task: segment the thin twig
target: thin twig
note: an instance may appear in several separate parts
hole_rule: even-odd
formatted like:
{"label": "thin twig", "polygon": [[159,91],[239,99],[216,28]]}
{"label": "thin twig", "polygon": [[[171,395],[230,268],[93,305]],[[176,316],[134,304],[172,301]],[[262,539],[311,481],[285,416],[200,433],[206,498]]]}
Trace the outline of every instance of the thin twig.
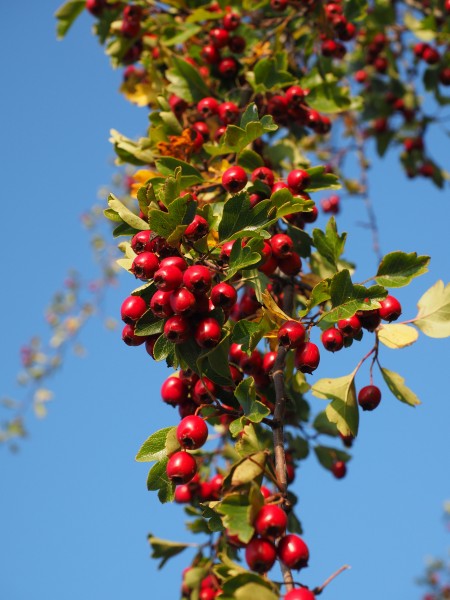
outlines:
{"label": "thin twig", "polygon": [[322,585],[315,588],[314,588],[313,592],[315,595],[319,595],[329,583],[345,570],[352,568],[348,565],[344,565],[341,567],[334,573],[329,577],[327,579]]}

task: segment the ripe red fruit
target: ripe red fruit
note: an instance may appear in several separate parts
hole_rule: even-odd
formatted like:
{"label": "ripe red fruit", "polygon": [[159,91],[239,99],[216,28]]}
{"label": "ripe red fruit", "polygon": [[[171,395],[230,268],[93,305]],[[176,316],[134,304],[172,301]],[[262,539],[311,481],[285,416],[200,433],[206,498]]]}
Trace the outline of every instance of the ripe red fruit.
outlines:
{"label": "ripe red fruit", "polygon": [[154,347],[158,338],[159,338],[159,334],[155,334],[155,335],[148,336],[145,342],[145,347],[148,354],[154,359],[155,359],[154,352]]}
{"label": "ripe red fruit", "polygon": [[100,16],[105,8],[111,6],[107,4],[105,0],[86,0],[86,8],[92,15],[96,16]]}
{"label": "ripe red fruit", "polygon": [[222,475],[218,473],[219,474],[217,474],[211,478],[210,482],[211,488],[211,494],[212,498],[216,500],[220,499],[222,492],[222,488],[224,479],[223,475]]}
{"label": "ripe red fruit", "polygon": [[237,293],[234,287],[226,282],[222,282],[214,286],[211,291],[211,301],[215,307],[220,308],[227,309],[231,309],[235,304],[237,300]]}
{"label": "ripe red fruit", "polygon": [[384,300],[380,301],[379,316],[384,320],[389,322],[397,320],[401,314],[402,310],[400,302],[396,298],[392,296],[388,295]]}
{"label": "ripe red fruit", "polygon": [[198,324],[195,330],[194,337],[196,342],[200,347],[209,349],[215,347],[220,341],[222,334],[221,326],[219,324],[217,320],[211,317],[208,317],[201,320]]}
{"label": "ripe red fruit", "polygon": [[283,273],[288,276],[294,276],[298,274],[301,270],[302,266],[302,262],[299,255],[295,252],[286,257],[278,260],[278,266]]}
{"label": "ripe red fruit", "polygon": [[154,253],[150,252],[143,252],[138,254],[133,261],[130,271],[134,274],[136,278],[144,280],[150,279],[153,277],[159,266],[159,259]]}
{"label": "ripe red fruit", "polygon": [[312,591],[306,588],[302,587],[303,588],[297,588],[290,591],[284,596],[284,600],[316,600],[316,597]]}
{"label": "ripe red fruit", "polygon": [[287,8],[288,4],[288,0],[271,0],[270,3],[271,9],[278,12],[282,12]]}
{"label": "ripe red fruit", "polygon": [[311,211],[307,212],[303,212],[301,213],[301,217],[304,221],[306,223],[312,223],[316,221],[318,217],[319,212],[317,206],[314,206]]}
{"label": "ripe red fruit", "polygon": [[138,346],[142,344],[146,341],[146,336],[139,336],[135,335],[134,330],[134,326],[130,324],[126,324],[122,331],[122,340],[129,346]]}
{"label": "ripe red fruit", "polygon": [[218,114],[219,106],[219,102],[215,98],[211,97],[206,97],[198,102],[197,107],[198,112],[202,114],[202,116],[206,118],[214,115]]}
{"label": "ripe red fruit", "polygon": [[263,364],[262,366],[265,373],[268,374],[271,372],[277,356],[277,352],[267,352],[264,356],[263,360]]}
{"label": "ripe red fruit", "polygon": [[149,230],[144,231],[140,231],[134,235],[131,241],[131,246],[133,250],[137,255],[143,252],[152,252],[155,248],[157,237],[152,238],[153,232]]}
{"label": "ripe red fruit", "polygon": [[354,315],[346,319],[342,319],[338,321],[337,326],[338,328],[344,336],[351,337],[358,334],[361,330],[361,322],[358,316]]}
{"label": "ripe red fruit", "polygon": [[193,500],[194,496],[193,492],[189,484],[183,484],[177,486],[175,490],[175,502],[180,503],[189,503]]}
{"label": "ripe red fruit", "polygon": [[262,369],[262,357],[260,352],[255,348],[249,357],[245,352],[241,358],[239,364],[243,371],[248,375],[253,375]]}
{"label": "ripe red fruit", "polygon": [[307,566],[309,558],[309,549],[303,540],[298,536],[294,534],[288,534],[279,541],[277,552],[280,559],[289,569],[300,569]]}
{"label": "ripe red fruit", "polygon": [[219,118],[223,125],[227,125],[236,121],[240,114],[240,110],[238,106],[233,102],[225,102],[219,105],[218,114]]}
{"label": "ripe red fruit", "polygon": [[164,334],[168,340],[176,344],[182,343],[186,341],[189,337],[190,333],[190,324],[188,318],[184,316],[180,315],[175,315],[169,318],[168,318],[164,326]]}
{"label": "ripe red fruit", "polygon": [[246,185],[248,181],[247,175],[245,171],[242,167],[238,166],[233,166],[228,169],[223,173],[222,178],[222,185],[228,192],[232,193],[236,193],[242,190]]}
{"label": "ripe red fruit", "polygon": [[299,193],[309,185],[310,177],[306,170],[300,169],[295,169],[288,174],[287,181],[290,190],[294,193]]}
{"label": "ripe red fruit", "polygon": [[223,26],[226,30],[231,31],[235,30],[239,25],[240,23],[240,17],[241,16],[236,13],[231,12],[224,15],[222,22]]}
{"label": "ripe red fruit", "polygon": [[220,51],[212,44],[206,44],[202,49],[200,54],[204,61],[209,64],[215,64],[219,62],[220,58]]}
{"label": "ripe red fruit", "polygon": [[371,332],[372,332],[380,325],[381,319],[378,308],[373,310],[363,311],[357,311],[356,315],[359,319],[363,328]]}
{"label": "ripe red fruit", "polygon": [[296,321],[288,321],[279,328],[278,334],[278,340],[280,344],[288,349],[297,348],[304,343],[305,337],[305,330],[304,326],[300,323]]}
{"label": "ripe red fruit", "polygon": [[237,35],[235,35],[229,38],[228,46],[231,52],[237,54],[242,54],[246,47],[246,41],[244,37]]}
{"label": "ripe red fruit", "polygon": [[138,296],[130,296],[124,300],[121,306],[121,317],[124,322],[128,324],[133,324],[141,318],[147,309],[147,305],[145,301],[142,297]]}
{"label": "ripe red fruit", "polygon": [[160,318],[165,318],[173,315],[173,311],[170,304],[170,299],[172,292],[169,291],[157,290],[153,295],[150,302],[150,307],[154,315]]}
{"label": "ripe red fruit", "polygon": [[378,387],[374,385],[369,385],[362,388],[361,389],[358,394],[358,402],[362,409],[366,411],[371,411],[375,409],[379,404],[381,400],[381,393]]}
{"label": "ripe red fruit", "polygon": [[344,344],[344,339],[342,333],[338,329],[330,328],[322,332],[321,340],[326,350],[333,352],[341,350]]}
{"label": "ripe red fruit", "polygon": [[264,573],[270,570],[276,559],[276,549],[273,543],[269,539],[255,537],[251,540],[246,547],[245,554],[246,561],[250,569],[259,573]]}
{"label": "ripe red fruit", "polygon": [[422,56],[423,60],[429,64],[434,64],[438,63],[440,59],[440,55],[439,53],[435,48],[431,47],[428,47],[424,49]]}
{"label": "ripe red fruit", "polygon": [[347,470],[346,463],[343,461],[337,461],[333,463],[331,470],[334,477],[338,479],[342,479],[346,474]]}
{"label": "ripe red fruit", "polygon": [[175,266],[176,267],[182,271],[186,270],[188,266],[185,260],[185,259],[180,256],[170,256],[165,258],[160,261],[160,268],[167,267]]}
{"label": "ripe red fruit", "polygon": [[450,86],[450,67],[443,67],[439,73],[439,81],[442,85],[446,86]]}
{"label": "ripe red fruit", "polygon": [[188,391],[187,387],[183,381],[178,377],[171,376],[166,379],[163,383],[161,387],[161,396],[163,401],[168,404],[172,406],[176,406],[186,401],[188,397]]}
{"label": "ripe red fruit", "polygon": [[218,66],[218,70],[221,77],[225,79],[230,79],[236,76],[238,72],[239,68],[239,64],[235,58],[231,57],[228,57],[221,60]]}
{"label": "ripe red fruit", "polygon": [[209,379],[207,377],[203,377],[203,379],[199,379],[196,383],[192,392],[192,397],[194,401],[199,405],[204,404],[211,404],[216,394],[216,387],[214,383]]}
{"label": "ripe red fruit", "polygon": [[318,367],[320,360],[320,353],[318,348],[315,344],[310,342],[306,342],[297,348],[295,355],[295,364],[296,368],[302,372],[311,374]]}
{"label": "ripe red fruit", "polygon": [[198,240],[205,236],[209,231],[209,226],[207,220],[203,217],[199,215],[195,215],[193,220],[187,227],[184,233],[184,237],[189,240],[194,241]]}
{"label": "ripe red fruit", "polygon": [[287,516],[284,510],[277,505],[266,504],[262,507],[255,518],[253,525],[257,534],[263,537],[276,538],[280,537],[285,532],[287,525]]}
{"label": "ripe red fruit", "polygon": [[189,482],[193,478],[197,471],[197,465],[193,456],[184,451],[178,451],[169,458],[166,468],[167,475],[176,485],[185,484]]}
{"label": "ripe red fruit", "polygon": [[154,281],[158,289],[165,291],[172,291],[180,287],[182,283],[183,277],[183,272],[178,268],[174,266],[170,266],[166,267],[163,267],[157,270],[154,275]]}
{"label": "ripe red fruit", "polygon": [[236,364],[240,364],[241,360],[248,355],[241,349],[241,344],[233,343],[232,343],[229,350],[229,357],[231,361],[232,362]]}
{"label": "ripe red fruit", "polygon": [[305,97],[306,93],[304,89],[299,86],[292,86],[285,91],[285,96],[289,104],[297,105],[301,104]]}
{"label": "ripe red fruit", "polygon": [[276,234],[270,238],[270,244],[272,251],[273,255],[278,259],[283,259],[291,255],[294,250],[294,244],[292,238],[286,234],[280,233],[281,234]]}
{"label": "ripe red fruit", "polygon": [[194,265],[187,268],[183,275],[183,283],[187,289],[196,294],[204,294],[210,290],[212,279],[211,271],[206,267],[202,265]]}
{"label": "ripe red fruit", "polygon": [[209,30],[209,35],[211,42],[215,47],[219,49],[223,48],[228,45],[229,38],[229,34],[228,30],[221,28],[217,27]]}
{"label": "ripe red fruit", "polygon": [[194,295],[187,289],[182,287],[169,293],[170,294],[170,306],[173,312],[177,315],[189,315],[194,310],[196,303],[196,299]]}
{"label": "ripe red fruit", "polygon": [[254,182],[258,179],[270,187],[274,186],[274,174],[272,170],[266,167],[257,167],[252,173],[251,177],[251,181]]}
{"label": "ripe red fruit", "polygon": [[186,449],[194,450],[203,446],[207,439],[208,435],[208,428],[204,419],[195,415],[184,417],[179,424],[176,431],[177,438],[181,446]]}

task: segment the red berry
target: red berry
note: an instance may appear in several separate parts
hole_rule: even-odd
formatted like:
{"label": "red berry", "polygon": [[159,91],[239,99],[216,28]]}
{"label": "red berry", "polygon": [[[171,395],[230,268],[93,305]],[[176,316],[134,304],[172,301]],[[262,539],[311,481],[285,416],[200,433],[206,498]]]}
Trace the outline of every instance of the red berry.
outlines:
{"label": "red berry", "polygon": [[310,212],[302,212],[301,215],[302,219],[307,223],[312,223],[316,221],[318,217],[318,210],[317,206],[314,206]]}
{"label": "red berry", "polygon": [[209,35],[211,42],[215,47],[219,49],[223,48],[228,45],[229,37],[229,32],[225,29],[217,27],[210,30]]}
{"label": "red berry", "polygon": [[346,319],[342,319],[338,321],[337,326],[343,335],[347,337],[352,337],[358,334],[361,330],[361,322],[358,316],[354,315]]}
{"label": "red berry", "polygon": [[241,360],[248,355],[241,349],[241,344],[233,343],[232,343],[229,350],[229,357],[232,362],[236,364],[240,364]]}
{"label": "red berry", "polygon": [[299,86],[292,86],[285,91],[285,96],[289,104],[297,105],[301,104],[305,97],[306,93],[304,89]]}
{"label": "red berry", "polygon": [[154,251],[157,243],[158,237],[154,235],[152,231],[147,230],[145,231],[141,231],[135,234],[131,241],[131,246],[133,250],[137,255],[143,252],[150,252]]}
{"label": "red berry", "polygon": [[181,404],[187,400],[188,396],[188,390],[186,385],[179,377],[171,376],[164,381],[161,387],[161,396],[164,402],[173,406]]}
{"label": "red berry", "polygon": [[346,463],[343,461],[335,461],[332,466],[331,470],[336,479],[342,479],[346,474],[347,470]]}
{"label": "red berry", "polygon": [[198,324],[195,330],[194,337],[196,342],[200,347],[209,349],[215,347],[220,341],[222,334],[221,327],[216,319],[209,317],[201,320]]}
{"label": "red berry", "polygon": [[99,16],[102,14],[103,10],[111,6],[111,5],[107,4],[105,0],[86,0],[86,8],[91,14],[95,16]]}
{"label": "red berry", "polygon": [[296,321],[288,321],[279,328],[278,334],[278,340],[281,345],[289,349],[293,348],[297,348],[304,343],[305,337],[305,330],[304,326],[300,323]]}
{"label": "red berry", "polygon": [[255,537],[251,540],[246,547],[245,554],[246,561],[250,569],[259,573],[264,573],[270,570],[276,559],[276,549],[273,543],[269,539]]}
{"label": "red berry", "polygon": [[173,312],[177,315],[188,315],[193,312],[196,305],[196,299],[194,295],[187,289],[182,287],[178,289],[170,292],[170,306]]}
{"label": "red berry", "polygon": [[439,53],[435,48],[431,47],[428,47],[424,49],[422,56],[423,60],[429,64],[434,64],[438,63],[440,59],[440,55]]}
{"label": "red berry", "polygon": [[146,341],[146,336],[141,336],[135,335],[134,330],[134,326],[130,324],[126,324],[122,331],[122,340],[129,346],[138,346],[142,344]]}
{"label": "red berry", "polygon": [[369,385],[362,388],[361,389],[358,394],[358,402],[362,409],[366,411],[371,411],[375,409],[379,404],[381,400],[381,393],[378,387],[373,385]]}
{"label": "red berry", "polygon": [[234,287],[226,282],[222,282],[214,286],[211,291],[211,300],[214,306],[218,308],[231,309],[235,304],[237,300],[237,293]]}
{"label": "red berry", "polygon": [[180,256],[170,256],[165,258],[160,261],[160,268],[167,267],[175,266],[176,267],[182,271],[186,270],[188,266],[185,260],[185,259]]}
{"label": "red berry", "polygon": [[309,185],[310,177],[306,170],[300,169],[295,169],[289,173],[287,179],[287,183],[290,189],[294,193],[299,193]]}
{"label": "red berry", "polygon": [[278,12],[282,12],[287,8],[288,4],[288,0],[271,0],[270,3],[271,9]]}
{"label": "red berry", "polygon": [[178,451],[169,458],[166,468],[167,475],[176,485],[185,484],[189,482],[193,478],[197,471],[197,465],[193,456],[183,451]]}
{"label": "red berry", "polygon": [[294,250],[294,245],[293,241],[290,236],[282,233],[274,235],[270,239],[270,244],[272,251],[273,255],[278,259],[283,259],[291,255]]}
{"label": "red berry", "polygon": [[251,181],[254,182],[258,179],[270,187],[274,186],[274,174],[272,170],[266,167],[257,167],[252,173],[251,177]]}
{"label": "red berry", "polygon": [[244,37],[237,35],[233,35],[235,36],[230,37],[229,41],[228,46],[231,52],[235,54],[242,54],[246,47],[246,41]]}
{"label": "red berry", "polygon": [[285,532],[287,525],[287,516],[284,510],[277,505],[266,504],[260,509],[254,521],[253,525],[257,534],[263,537],[276,538],[280,537]]}
{"label": "red berry", "polygon": [[186,341],[189,337],[190,333],[190,324],[188,318],[184,316],[180,315],[175,315],[169,318],[168,318],[164,326],[164,334],[168,340],[176,344],[182,343]]}
{"label": "red berry", "polygon": [[209,64],[214,64],[218,63],[221,57],[219,51],[215,45],[211,44],[206,44],[202,49],[200,54],[204,61]]}
{"label": "red berry", "polygon": [[300,257],[295,251],[292,254],[284,258],[278,259],[278,266],[282,272],[286,275],[290,276],[294,276],[298,274],[301,270],[302,264]]}
{"label": "red berry", "polygon": [[232,193],[236,193],[242,190],[246,185],[248,180],[247,175],[245,171],[242,167],[238,166],[233,166],[228,169],[223,173],[222,178],[222,185],[228,192]]}
{"label": "red berry", "polygon": [[239,364],[243,371],[248,375],[253,375],[262,369],[262,357],[260,352],[255,348],[249,357],[245,352],[241,358]]}
{"label": "red berry", "polygon": [[197,109],[199,113],[201,113],[203,117],[210,117],[214,115],[218,114],[219,106],[219,102],[215,98],[211,97],[206,97],[199,101],[197,105]]}
{"label": "red berry", "polygon": [[338,351],[342,349],[344,343],[344,339],[342,333],[338,329],[330,328],[322,332],[321,340],[326,350],[333,352]]}
{"label": "red berry", "polygon": [[205,236],[209,231],[209,226],[207,220],[203,217],[199,215],[195,215],[193,220],[187,227],[184,233],[184,237],[189,240],[194,241],[198,240]]}
{"label": "red berry", "polygon": [[262,366],[265,373],[268,374],[270,373],[274,365],[277,356],[277,352],[269,352],[264,355],[263,361],[263,365]]}
{"label": "red berry", "polygon": [[219,118],[223,125],[227,125],[236,121],[239,116],[240,112],[239,107],[235,103],[231,102],[225,102],[220,104],[218,110]]}
{"label": "red berry", "polygon": [[203,379],[199,379],[196,383],[193,390],[192,395],[193,399],[198,405],[205,404],[211,404],[216,393],[216,387],[214,383],[206,377],[203,377]]}
{"label": "red berry", "polygon": [[179,424],[176,431],[178,441],[183,448],[193,450],[200,448],[206,442],[208,435],[208,428],[204,419],[195,415],[184,417]]}
{"label": "red berry", "polygon": [[359,319],[363,328],[371,332],[372,332],[380,325],[381,319],[378,308],[373,310],[363,311],[357,311],[356,315]]}
{"label": "red berry", "polygon": [[153,277],[159,266],[159,260],[155,253],[149,252],[143,252],[138,254],[133,261],[130,271],[134,274],[136,278],[144,280],[150,279]]}
{"label": "red berry", "polygon": [[154,335],[148,336],[145,342],[145,347],[148,354],[154,359],[155,359],[154,352],[154,347],[159,337],[159,333]]}
{"label": "red berry", "polygon": [[224,478],[222,474],[216,474],[216,475],[212,477],[210,481],[212,498],[217,500],[221,497]]}
{"label": "red berry", "polygon": [[311,374],[318,367],[320,360],[320,353],[318,347],[314,344],[310,342],[306,342],[297,348],[295,355],[295,364],[296,368],[302,372]]}
{"label": "red berry", "polygon": [[189,484],[183,484],[177,486],[175,490],[175,502],[180,503],[189,503],[193,500],[194,496],[193,492]]}
{"label": "red berry", "polygon": [[204,294],[210,290],[212,279],[211,271],[206,267],[202,265],[194,265],[185,270],[183,277],[183,284],[191,291],[196,294]]}
{"label": "red berry", "polygon": [[147,310],[147,305],[145,301],[142,297],[138,296],[130,296],[124,300],[121,306],[121,317],[124,322],[128,324],[133,324],[140,319]]}
{"label": "red berry", "polygon": [[240,22],[240,16],[236,13],[231,12],[226,14],[223,18],[222,23],[224,28],[229,31],[233,31],[234,30],[239,26]]}
{"label": "red berry", "polygon": [[284,600],[316,600],[316,597],[313,592],[306,588],[302,587],[303,588],[297,588],[290,591],[284,596]]}
{"label": "red berry", "polygon": [[384,320],[389,322],[397,320],[401,314],[402,311],[400,302],[396,298],[392,296],[388,295],[386,298],[380,301],[379,316]]}
{"label": "red berry", "polygon": [[439,73],[439,80],[442,85],[446,86],[450,86],[450,67],[443,67]]}
{"label": "red berry", "polygon": [[279,541],[277,552],[280,559],[289,569],[300,569],[307,566],[309,558],[309,549],[303,540],[298,536],[294,534],[288,534]]}
{"label": "red berry", "polygon": [[230,79],[236,76],[238,72],[239,68],[239,64],[235,58],[231,57],[228,57],[221,60],[218,67],[219,74],[223,77],[221,78]]}
{"label": "red berry", "polygon": [[173,311],[171,307],[170,302],[171,292],[169,291],[157,290],[153,295],[150,302],[150,307],[154,315],[161,318],[165,318],[173,315]]}
{"label": "red berry", "polygon": [[158,269],[154,275],[154,281],[158,289],[165,291],[172,291],[180,287],[182,283],[183,277],[183,272],[178,268],[174,266],[169,266]]}

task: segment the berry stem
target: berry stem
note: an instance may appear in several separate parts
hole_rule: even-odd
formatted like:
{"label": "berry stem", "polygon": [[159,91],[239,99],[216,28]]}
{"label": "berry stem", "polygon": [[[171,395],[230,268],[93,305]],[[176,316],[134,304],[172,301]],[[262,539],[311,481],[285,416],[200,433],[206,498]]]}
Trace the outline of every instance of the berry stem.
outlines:
{"label": "berry stem", "polygon": [[313,591],[314,594],[317,595],[321,594],[325,587],[342,572],[351,568],[349,565],[343,565],[343,566],[339,568],[339,569],[326,579],[326,581],[320,586],[316,587]]}

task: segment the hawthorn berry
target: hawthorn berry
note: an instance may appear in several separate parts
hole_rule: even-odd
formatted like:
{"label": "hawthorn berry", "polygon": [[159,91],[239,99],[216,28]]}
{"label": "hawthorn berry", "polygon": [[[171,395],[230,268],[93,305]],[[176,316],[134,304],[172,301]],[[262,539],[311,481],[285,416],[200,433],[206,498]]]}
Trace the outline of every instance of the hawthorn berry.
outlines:
{"label": "hawthorn berry", "polygon": [[401,314],[402,310],[400,302],[396,298],[389,295],[380,302],[380,308],[378,309],[380,318],[384,320],[389,322],[397,320]]}
{"label": "hawthorn berry", "polygon": [[316,600],[316,597],[312,591],[304,587],[296,588],[290,591],[285,595],[283,600]]}
{"label": "hawthorn berry", "polygon": [[235,58],[231,57],[227,57],[222,59],[219,64],[218,67],[219,74],[225,79],[230,79],[236,76],[238,72],[239,68],[239,64]]}
{"label": "hawthorn berry", "polygon": [[279,558],[288,568],[297,570],[307,566],[309,558],[309,549],[303,540],[298,536],[294,534],[290,534],[283,537],[278,543],[277,552]]}
{"label": "hawthorn berry", "polygon": [[164,334],[168,340],[176,344],[182,343],[186,341],[189,337],[190,333],[190,324],[188,318],[182,315],[175,315],[170,317],[169,317],[164,325]]}
{"label": "hawthorn berry", "polygon": [[371,332],[372,332],[380,325],[381,319],[378,308],[373,310],[361,311],[357,311],[356,315],[359,319],[363,328]]}
{"label": "hawthorn berry", "polygon": [[331,468],[331,471],[335,478],[340,479],[341,479],[346,476],[347,470],[346,463],[343,461],[339,460],[334,462]]}
{"label": "hawthorn berry", "polygon": [[308,186],[310,179],[308,172],[302,169],[295,169],[288,174],[287,181],[288,186],[292,193],[299,193]]}
{"label": "hawthorn berry", "polygon": [[262,537],[274,538],[278,538],[285,532],[287,525],[287,516],[284,510],[280,506],[271,504],[266,504],[259,510],[253,523],[256,533]]}
{"label": "hawthorn berry", "polygon": [[229,31],[233,31],[234,30],[239,26],[240,22],[240,15],[236,13],[232,12],[228,12],[230,13],[225,14],[222,20],[222,24],[225,29]]}
{"label": "hawthorn berry", "polygon": [[150,302],[150,308],[155,316],[161,318],[165,318],[173,315],[173,311],[171,307],[170,300],[172,292],[169,291],[157,290],[153,295]]}
{"label": "hawthorn berry", "polygon": [[362,409],[366,411],[371,411],[375,409],[379,404],[381,400],[381,393],[378,387],[374,385],[369,385],[362,388],[361,389],[358,394],[358,402]]}
{"label": "hawthorn berry", "polygon": [[206,44],[202,49],[200,54],[204,61],[209,64],[215,64],[219,62],[221,57],[220,52],[217,47],[212,44]]}
{"label": "hawthorn berry", "polygon": [[237,300],[237,292],[233,286],[225,282],[221,282],[213,287],[211,290],[211,295],[210,297],[213,304],[216,308],[231,309],[235,304]]}
{"label": "hawthorn berry", "polygon": [[362,327],[361,322],[357,315],[354,315],[346,319],[342,319],[337,322],[337,326],[339,330],[343,335],[348,337],[352,337],[360,333]]}
{"label": "hawthorn berry", "polygon": [[208,428],[204,419],[195,415],[184,417],[179,424],[176,431],[178,441],[183,448],[193,450],[200,448],[206,442],[208,435]]}
{"label": "hawthorn berry", "polygon": [[187,289],[196,294],[204,294],[210,290],[212,281],[212,275],[210,270],[205,265],[194,265],[187,268],[183,275],[183,283]]}
{"label": "hawthorn berry", "polygon": [[286,258],[291,255],[294,250],[294,244],[292,238],[285,234],[281,233],[273,235],[270,239],[270,244],[272,251],[273,255],[278,259],[282,259]]}
{"label": "hawthorn berry", "polygon": [[219,102],[215,98],[211,97],[206,97],[198,102],[197,107],[198,112],[205,118],[218,114],[219,108]]}
{"label": "hawthorn berry", "polygon": [[240,110],[238,106],[233,102],[228,101],[223,103],[218,106],[218,112],[219,118],[223,125],[227,125],[235,122],[240,114]]}
{"label": "hawthorn berry", "polygon": [[166,468],[166,474],[176,485],[185,484],[192,480],[197,471],[197,464],[193,456],[184,451],[180,451],[173,454],[169,459]]}
{"label": "hawthorn berry", "polygon": [[175,266],[176,267],[182,271],[186,270],[188,266],[185,260],[185,259],[180,256],[169,256],[165,258],[163,258],[160,262],[160,268],[167,267]]}
{"label": "hawthorn berry", "polygon": [[191,488],[189,484],[184,484],[176,486],[174,497],[175,502],[180,503],[189,503],[193,501],[194,495]]}
{"label": "hawthorn berry", "polygon": [[172,311],[177,315],[189,315],[193,311],[196,304],[196,299],[193,293],[187,289],[182,287],[170,292],[170,296],[169,300]]}
{"label": "hawthorn berry", "polygon": [[204,377],[196,382],[194,388],[192,392],[192,397],[195,403],[199,405],[204,404],[211,404],[216,394],[216,387],[214,383],[206,377]]}
{"label": "hawthorn berry", "polygon": [[320,361],[320,355],[319,348],[314,343],[310,342],[305,342],[297,348],[295,355],[295,367],[299,370],[304,373],[312,374],[313,371],[317,369]]}
{"label": "hawthorn berry", "polygon": [[251,177],[251,181],[254,182],[258,179],[270,187],[274,186],[274,174],[272,170],[266,167],[257,167],[252,173]]}
{"label": "hawthorn berry", "polygon": [[179,405],[183,403],[187,400],[188,396],[188,389],[183,380],[178,377],[171,376],[164,381],[161,387],[161,396],[163,401],[171,406],[175,406]]}
{"label": "hawthorn berry", "polygon": [[247,175],[245,171],[242,167],[238,166],[233,166],[228,169],[223,173],[222,178],[222,184],[225,189],[229,192],[234,194],[242,190],[246,185],[248,181]]}
{"label": "hawthorn berry", "polygon": [[220,341],[222,334],[221,327],[217,320],[211,317],[208,317],[201,320],[198,324],[195,330],[194,337],[196,342],[200,347],[209,349],[215,347]]}
{"label": "hawthorn berry", "polygon": [[200,239],[206,235],[209,231],[209,225],[206,219],[199,215],[195,215],[193,221],[189,224],[184,232],[184,237],[191,241],[196,241]]}
{"label": "hawthorn berry", "polygon": [[305,337],[305,329],[303,325],[299,322],[295,321],[286,321],[280,328],[277,335],[279,343],[283,346],[288,349],[297,348],[304,343]]}
{"label": "hawthorn berry", "polygon": [[294,276],[298,274],[302,268],[302,262],[300,256],[295,252],[291,252],[293,253],[283,258],[278,259],[278,266],[283,273],[288,276]]}
{"label": "hawthorn berry", "polygon": [[143,344],[146,340],[146,336],[139,336],[135,334],[134,325],[126,324],[122,331],[122,340],[129,346],[138,346]]}
{"label": "hawthorn berry", "polygon": [[152,278],[157,270],[159,266],[159,260],[155,253],[149,252],[143,252],[138,254],[133,261],[130,271],[134,274],[137,279],[147,280]]}
{"label": "hawthorn berry", "polygon": [[147,309],[147,305],[144,299],[140,296],[130,296],[124,300],[121,306],[121,317],[124,322],[128,324],[133,324],[141,318]]}
{"label": "hawthorn berry", "polygon": [[344,344],[344,340],[343,335],[340,330],[334,328],[330,328],[322,332],[321,340],[326,350],[333,352],[341,350]]}
{"label": "hawthorn berry", "polygon": [[262,574],[270,570],[275,562],[277,553],[275,546],[269,539],[258,537],[254,537],[247,545],[245,552],[246,561],[250,569]]}
{"label": "hawthorn berry", "polygon": [[235,54],[241,54],[245,50],[247,42],[246,41],[244,37],[238,35],[234,35],[229,38],[228,46],[231,52]]}
{"label": "hawthorn berry", "polygon": [[217,27],[209,30],[209,35],[211,42],[216,48],[221,49],[228,45],[229,37],[229,31],[226,29]]}
{"label": "hawthorn berry", "polygon": [[306,91],[299,86],[292,86],[285,91],[285,96],[289,104],[297,105],[302,103],[306,95]]}
{"label": "hawthorn berry", "polygon": [[168,291],[172,291],[177,289],[181,286],[183,279],[183,272],[177,267],[172,265],[172,266],[163,267],[157,270],[154,275],[153,279],[155,284],[159,290]]}
{"label": "hawthorn berry", "polygon": [[273,367],[277,356],[277,352],[268,352],[264,355],[263,360],[262,368],[266,374],[270,374],[271,371]]}

